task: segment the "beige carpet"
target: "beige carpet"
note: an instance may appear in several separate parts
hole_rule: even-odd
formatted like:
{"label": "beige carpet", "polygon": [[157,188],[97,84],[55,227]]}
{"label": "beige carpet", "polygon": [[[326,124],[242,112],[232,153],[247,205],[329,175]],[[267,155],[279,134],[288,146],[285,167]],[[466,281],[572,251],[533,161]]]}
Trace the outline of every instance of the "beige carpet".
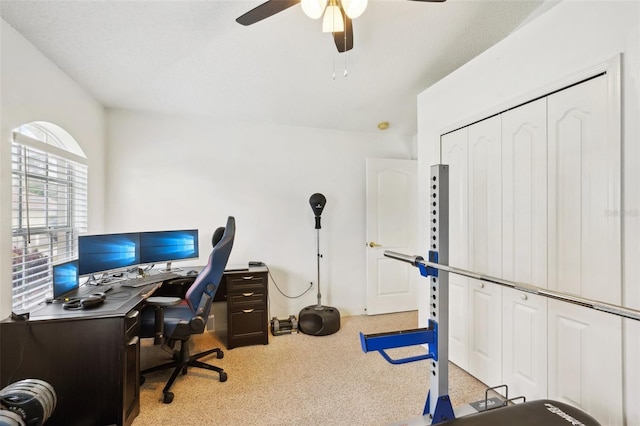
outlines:
{"label": "beige carpet", "polygon": [[[319,337],[297,334],[270,337],[269,345],[258,345],[227,350],[214,333],[206,333],[193,339],[192,354],[215,346],[224,349],[224,358],[219,360],[213,355],[203,361],[222,367],[228,373],[228,380],[220,384],[217,373],[192,368],[186,376],[179,376],[172,388],[175,398],[172,404],[163,404],[161,391],[170,374],[168,370],[148,375],[141,389],[141,412],[134,422],[134,426],[160,425],[383,425],[418,417],[422,414],[429,385],[429,371],[428,360],[399,365],[390,365],[377,353],[362,353],[358,332],[371,333],[417,328],[417,311],[388,315],[343,317],[340,331],[332,335]],[[454,407],[484,398],[485,385],[450,363],[450,394]],[[144,340],[141,350],[142,369],[158,364],[170,356],[160,348]],[[420,346],[389,351],[391,357],[398,358],[425,352]]]}

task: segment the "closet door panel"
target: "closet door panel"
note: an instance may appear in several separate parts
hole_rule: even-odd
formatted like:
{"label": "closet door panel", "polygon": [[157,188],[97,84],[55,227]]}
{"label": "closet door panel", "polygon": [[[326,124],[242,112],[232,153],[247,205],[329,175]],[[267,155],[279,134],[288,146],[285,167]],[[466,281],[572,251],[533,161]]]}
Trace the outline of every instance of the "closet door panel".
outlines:
{"label": "closet door panel", "polygon": [[501,235],[502,224],[501,199],[501,116],[496,116],[469,126],[469,219],[469,265],[471,270],[477,272],[495,276],[501,276],[501,248],[502,244]]}
{"label": "closet door panel", "polygon": [[[468,130],[465,128],[441,137],[442,164],[449,164],[449,261],[450,265],[462,268],[468,268],[468,201],[467,144]],[[449,274],[449,360],[464,369],[468,369],[468,279],[459,275]]]}
{"label": "closet door panel", "polygon": [[[502,252],[502,238],[501,141],[501,116],[495,116],[468,127],[469,171],[469,270],[494,276],[501,276]],[[502,317],[501,286],[485,284],[469,279],[469,313],[470,317],[469,354],[469,372],[485,383],[491,386],[501,383],[502,369]]]}
{"label": "closet door panel", "polygon": [[[547,277],[547,165],[546,99],[540,99],[509,111],[502,114],[502,150],[503,232],[503,275],[505,279],[546,287]],[[524,395],[529,399],[540,399],[547,397],[547,303],[543,297],[503,288],[503,380],[509,387],[510,395]]]}
{"label": "closet door panel", "polygon": [[502,114],[502,149],[503,239],[502,262],[503,278],[514,281],[522,282],[546,288],[547,282],[547,165],[546,99],[541,99]]}
{"label": "closet door panel", "polygon": [[502,383],[502,289],[499,285],[487,284],[474,279],[469,279],[469,373],[473,375],[488,386],[495,386]]}
{"label": "closet door panel", "polygon": [[547,301],[544,297],[504,288],[503,296],[503,382],[508,385],[510,396],[526,396],[527,400],[543,399],[547,398]]}
{"label": "closet door panel", "polygon": [[621,301],[620,174],[620,141],[609,137],[611,124],[608,114],[607,79],[601,76],[548,96],[548,126],[549,256],[549,288],[619,305]]}
{"label": "closet door panel", "polygon": [[603,425],[622,425],[622,387],[621,360],[622,356],[621,341],[621,318],[576,305],[548,299],[549,331],[548,341],[549,353],[548,397],[573,405],[585,411],[597,419]]}
{"label": "closet door panel", "polygon": [[[611,111],[616,110],[609,95],[606,76],[601,76],[548,96],[548,268],[548,285],[550,289],[616,304],[621,303],[620,162],[620,137],[611,137],[612,131],[620,123],[613,123]],[[622,344],[619,318],[574,305],[550,300],[548,317],[549,349],[549,397],[559,399],[585,410],[603,424],[622,424]]]}

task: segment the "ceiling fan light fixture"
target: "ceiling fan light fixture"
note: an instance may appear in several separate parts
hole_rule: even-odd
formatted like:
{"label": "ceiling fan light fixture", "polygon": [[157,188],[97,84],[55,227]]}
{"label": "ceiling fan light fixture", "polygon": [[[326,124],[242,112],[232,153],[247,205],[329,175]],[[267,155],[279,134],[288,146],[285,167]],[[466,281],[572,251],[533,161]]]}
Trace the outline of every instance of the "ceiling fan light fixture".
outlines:
{"label": "ceiling fan light fixture", "polygon": [[303,11],[309,18],[313,19],[317,19],[322,17],[324,11],[327,5],[328,0],[301,0],[301,6]]}
{"label": "ceiling fan light fixture", "polygon": [[336,5],[333,2],[326,8],[323,20],[323,32],[328,33],[344,32],[344,23],[340,7]]}
{"label": "ceiling fan light fixture", "polygon": [[368,4],[368,0],[341,0],[342,6],[346,14],[349,18],[354,19],[360,16],[366,9]]}

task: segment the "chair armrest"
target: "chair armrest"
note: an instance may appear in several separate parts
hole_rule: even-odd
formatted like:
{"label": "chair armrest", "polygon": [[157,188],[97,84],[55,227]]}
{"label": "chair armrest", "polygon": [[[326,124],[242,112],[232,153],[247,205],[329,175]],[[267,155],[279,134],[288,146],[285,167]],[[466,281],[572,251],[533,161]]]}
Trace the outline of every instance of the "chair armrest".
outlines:
{"label": "chair armrest", "polygon": [[163,307],[176,305],[180,304],[183,299],[176,297],[153,296],[145,299],[145,304],[157,307]]}
{"label": "chair armrest", "polygon": [[164,308],[180,304],[183,299],[176,297],[170,297],[156,296],[154,297],[150,297],[145,300],[145,304],[151,307],[154,307],[155,313],[155,328],[154,345],[158,345],[162,344],[164,332]]}
{"label": "chair armrest", "polygon": [[196,278],[195,276],[186,276],[188,277],[183,277],[171,279],[163,282],[161,286],[154,292],[153,296],[158,296],[177,297],[184,298],[188,289],[192,285]]}

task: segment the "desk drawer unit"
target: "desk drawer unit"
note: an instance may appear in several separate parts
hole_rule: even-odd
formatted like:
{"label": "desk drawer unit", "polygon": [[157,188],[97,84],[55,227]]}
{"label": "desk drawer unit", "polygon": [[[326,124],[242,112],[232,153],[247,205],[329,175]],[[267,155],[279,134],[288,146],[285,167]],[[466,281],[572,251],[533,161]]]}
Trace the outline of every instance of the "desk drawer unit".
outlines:
{"label": "desk drawer unit", "polygon": [[8,319],[0,322],[0,388],[26,378],[36,378],[48,382],[56,391],[57,403],[54,411],[46,424],[50,426],[66,426],[70,425],[95,426],[110,425],[127,426],[132,424],[140,409],[139,398],[139,371],[138,310],[134,309],[122,316],[99,316],[93,313],[100,311],[77,311],[77,316],[64,318],[39,319],[36,313],[28,322],[18,322]]}
{"label": "desk drawer unit", "polygon": [[130,424],[139,413],[140,407],[139,403],[140,397],[140,342],[139,338],[140,324],[140,309],[133,309],[124,316],[124,343],[123,358],[124,358],[122,375],[123,379],[123,415],[125,420],[124,424]]}
{"label": "desk drawer unit", "polygon": [[266,267],[258,267],[243,271],[235,271],[225,272],[224,278],[226,282],[227,290],[227,348],[231,349],[237,347],[258,344],[268,344],[268,313],[267,309],[268,275]]}

